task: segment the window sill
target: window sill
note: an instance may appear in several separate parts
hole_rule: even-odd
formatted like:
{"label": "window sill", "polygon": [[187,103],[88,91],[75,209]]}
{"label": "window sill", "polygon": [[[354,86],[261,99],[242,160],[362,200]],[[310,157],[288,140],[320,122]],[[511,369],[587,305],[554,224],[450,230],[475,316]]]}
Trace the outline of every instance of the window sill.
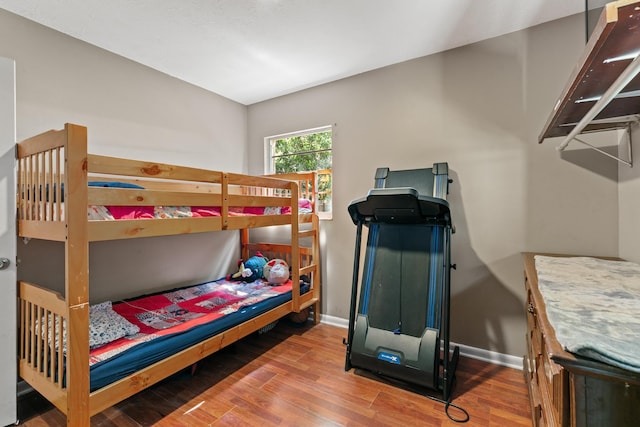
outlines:
{"label": "window sill", "polygon": [[319,212],[317,213],[319,220],[332,220],[332,216],[333,216],[331,211],[322,211],[324,212]]}

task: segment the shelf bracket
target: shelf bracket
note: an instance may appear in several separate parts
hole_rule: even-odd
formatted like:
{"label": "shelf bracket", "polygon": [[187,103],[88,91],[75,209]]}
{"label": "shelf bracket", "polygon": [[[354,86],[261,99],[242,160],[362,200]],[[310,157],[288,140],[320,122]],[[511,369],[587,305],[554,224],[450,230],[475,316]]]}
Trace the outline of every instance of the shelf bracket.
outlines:
{"label": "shelf bracket", "polygon": [[615,160],[630,167],[634,166],[633,165],[632,156],[632,141],[631,124],[628,124],[626,128],[625,132],[627,136],[627,156],[628,160],[626,160],[611,154],[591,144],[576,137],[574,137],[574,140],[589,147],[597,152]]}
{"label": "shelf bracket", "polygon": [[[564,150],[568,145],[574,139],[595,149],[608,156],[616,158],[617,160],[630,166],[630,162],[625,161],[600,150],[583,141],[577,139],[576,136],[582,132],[588,124],[592,122],[599,113],[640,73],[640,55],[636,55],[633,60],[618,77],[610,87],[605,92],[602,96],[576,125],[557,148],[560,151]],[[630,130],[629,137],[630,139]]]}

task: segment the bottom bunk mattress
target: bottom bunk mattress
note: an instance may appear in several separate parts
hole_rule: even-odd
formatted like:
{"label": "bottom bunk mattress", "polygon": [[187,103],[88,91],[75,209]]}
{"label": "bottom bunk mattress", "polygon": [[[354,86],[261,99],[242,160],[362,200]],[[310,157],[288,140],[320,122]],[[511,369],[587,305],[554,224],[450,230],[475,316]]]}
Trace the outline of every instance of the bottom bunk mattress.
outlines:
{"label": "bottom bunk mattress", "polygon": [[[110,318],[103,325],[105,330],[112,329],[128,330],[130,334],[115,339],[90,350],[90,391],[96,390],[189,347],[270,310],[290,300],[292,295],[291,281],[274,287],[262,280],[246,283],[222,279],[129,300],[111,303]],[[91,335],[109,335],[109,331],[100,331],[101,325],[95,325],[92,312]],[[309,284],[301,284],[301,294],[308,290]]]}

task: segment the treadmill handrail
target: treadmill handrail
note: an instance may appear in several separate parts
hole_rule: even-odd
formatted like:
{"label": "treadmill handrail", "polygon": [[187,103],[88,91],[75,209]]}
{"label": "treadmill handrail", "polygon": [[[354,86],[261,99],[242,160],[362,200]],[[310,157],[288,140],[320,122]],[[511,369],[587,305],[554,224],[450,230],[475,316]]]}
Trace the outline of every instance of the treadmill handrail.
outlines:
{"label": "treadmill handrail", "polygon": [[366,224],[374,222],[405,223],[433,223],[451,225],[451,216],[448,202],[443,199],[420,195],[416,189],[409,187],[393,187],[391,188],[379,188],[371,189],[366,197],[354,200],[350,203],[348,210],[354,223],[362,222]]}
{"label": "treadmill handrail", "polygon": [[420,195],[416,189],[412,187],[394,187],[390,188],[373,188],[368,191],[367,198],[371,197],[384,196],[404,195],[411,196],[418,198]]}

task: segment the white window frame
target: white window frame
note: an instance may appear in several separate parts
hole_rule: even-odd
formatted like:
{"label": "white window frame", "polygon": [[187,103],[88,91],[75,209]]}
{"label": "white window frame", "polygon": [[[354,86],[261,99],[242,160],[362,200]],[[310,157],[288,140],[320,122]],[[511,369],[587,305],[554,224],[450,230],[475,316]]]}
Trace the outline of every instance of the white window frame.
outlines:
{"label": "white window frame", "polygon": [[[274,146],[276,141],[282,139],[324,132],[331,131],[332,141],[331,149],[332,161],[333,164],[333,147],[335,140],[335,130],[334,125],[327,125],[303,130],[269,136],[264,138],[265,149],[264,150],[264,168],[265,174],[275,174],[275,166],[272,155]],[[332,218],[333,206],[331,206],[328,211],[321,212],[319,209],[316,209],[319,219],[327,220]],[[319,207],[319,200],[315,200],[315,205]],[[333,201],[333,193],[331,199]]]}

